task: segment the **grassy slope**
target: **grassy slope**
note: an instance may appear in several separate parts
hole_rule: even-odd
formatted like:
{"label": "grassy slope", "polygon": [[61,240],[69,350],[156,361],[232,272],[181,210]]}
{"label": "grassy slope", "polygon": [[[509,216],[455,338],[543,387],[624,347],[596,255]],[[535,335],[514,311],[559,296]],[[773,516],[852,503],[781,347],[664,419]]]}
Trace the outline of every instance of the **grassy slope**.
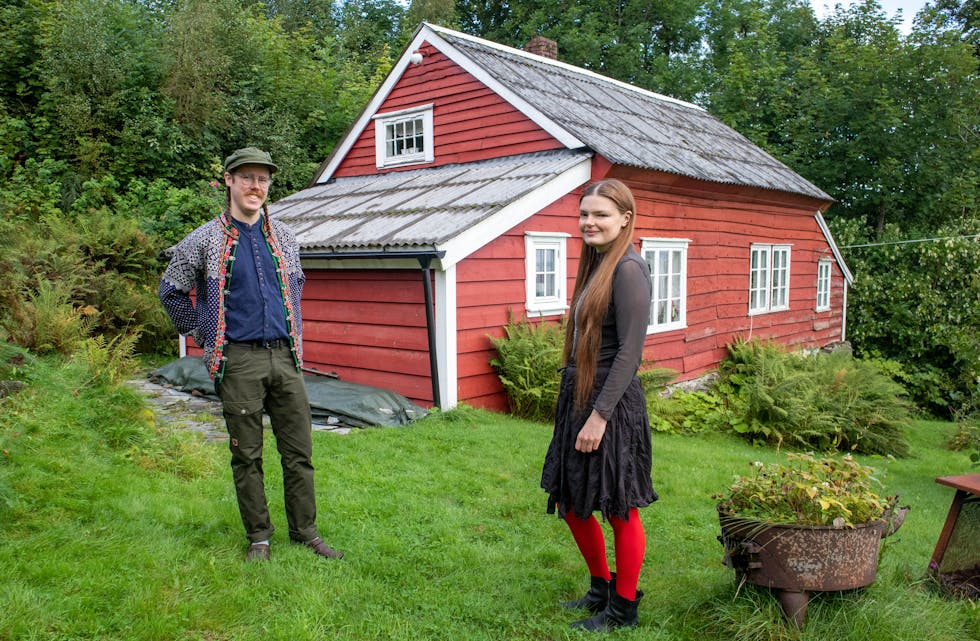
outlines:
{"label": "grassy slope", "polygon": [[[547,426],[475,411],[454,413],[410,427],[315,435],[320,530],[327,542],[348,553],[341,562],[324,562],[286,541],[279,472],[270,438],[267,480],[274,521],[279,527],[270,564],[243,565],[244,543],[223,445],[206,446],[203,456],[213,464],[193,480],[141,468],[93,435],[91,417],[75,423],[58,419],[77,412],[70,390],[48,390],[0,423],[0,444],[8,453],[0,457],[0,639],[543,639],[581,638],[566,629],[576,615],[555,606],[558,600],[575,596],[587,586],[587,574],[564,524],[544,513],[544,495],[538,488],[541,460],[551,432]],[[934,482],[935,476],[969,472],[966,457],[942,448],[953,427],[942,423],[917,423],[911,438],[914,455],[906,460],[861,459],[879,469],[887,494],[899,493],[913,508],[901,532],[886,541],[879,580],[866,590],[814,597],[803,634],[783,627],[776,602],[765,590],[738,586],[723,564],[712,495],[753,460],[780,460],[781,455],[723,436],[654,436],[654,481],[663,499],[643,513],[649,544],[642,580],[641,629],[619,633],[617,639],[843,639],[948,641],[980,638],[980,610],[975,604],[938,599],[923,578],[953,491]]]}

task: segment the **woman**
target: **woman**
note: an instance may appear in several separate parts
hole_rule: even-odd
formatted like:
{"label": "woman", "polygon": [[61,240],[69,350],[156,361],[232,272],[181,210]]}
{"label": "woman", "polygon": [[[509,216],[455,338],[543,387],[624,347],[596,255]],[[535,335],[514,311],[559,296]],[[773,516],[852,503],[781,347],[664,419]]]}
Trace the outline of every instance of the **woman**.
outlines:
{"label": "woman", "polygon": [[[647,506],[658,498],[651,481],[651,438],[645,400],[637,372],[641,359],[649,319],[652,285],[648,266],[632,246],[636,204],[630,191],[620,180],[607,179],[587,186],[580,202],[579,227],[584,241],[564,344],[564,368],[557,406],[553,439],[546,454],[541,485],[549,494],[548,513],[557,513],[568,525],[591,574],[591,587],[582,599],[562,604],[570,608],[586,608],[595,614],[571,626],[600,632],[637,624],[637,606],[642,595],[636,588],[645,552],[645,534],[637,508]],[[603,533],[594,511],[610,522],[614,533],[616,574],[610,572]]]}

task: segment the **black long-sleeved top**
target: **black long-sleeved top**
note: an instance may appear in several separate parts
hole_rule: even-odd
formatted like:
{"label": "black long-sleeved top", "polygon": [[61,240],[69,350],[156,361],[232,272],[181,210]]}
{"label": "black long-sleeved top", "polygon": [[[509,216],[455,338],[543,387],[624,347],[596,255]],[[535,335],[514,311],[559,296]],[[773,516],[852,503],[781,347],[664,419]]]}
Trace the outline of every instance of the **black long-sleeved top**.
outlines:
{"label": "black long-sleeved top", "polygon": [[602,332],[597,368],[609,368],[609,373],[593,407],[602,417],[608,420],[642,362],[643,348],[649,323],[652,294],[652,283],[649,267],[642,257],[631,247],[623,257],[615,269],[610,303],[602,323]]}

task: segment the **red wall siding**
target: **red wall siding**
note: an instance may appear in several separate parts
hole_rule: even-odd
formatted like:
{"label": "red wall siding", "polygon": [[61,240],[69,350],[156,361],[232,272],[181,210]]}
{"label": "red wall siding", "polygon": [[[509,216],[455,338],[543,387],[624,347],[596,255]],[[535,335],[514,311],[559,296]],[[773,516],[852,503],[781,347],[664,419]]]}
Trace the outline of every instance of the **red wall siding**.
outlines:
{"label": "red wall siding", "polygon": [[[434,163],[416,164],[381,171],[393,171],[465,162],[561,148],[557,140],[445,56],[426,43],[421,49],[425,60],[419,66],[409,65],[402,77],[377,112],[384,113],[432,103],[433,108]],[[336,176],[378,174],[375,155],[375,129],[372,121],[361,134],[335,172]]]}
{"label": "red wall siding", "polygon": [[393,390],[420,404],[431,405],[432,397],[422,277],[421,270],[308,270],[303,295],[304,355],[305,367],[325,372],[335,372],[344,380]]}

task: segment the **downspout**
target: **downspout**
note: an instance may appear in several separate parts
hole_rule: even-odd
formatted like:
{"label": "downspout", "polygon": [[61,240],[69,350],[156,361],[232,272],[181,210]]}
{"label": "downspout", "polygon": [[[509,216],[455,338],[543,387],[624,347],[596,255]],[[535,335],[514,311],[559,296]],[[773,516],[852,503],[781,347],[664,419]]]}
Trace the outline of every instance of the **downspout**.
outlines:
{"label": "downspout", "polygon": [[434,406],[441,409],[441,404],[437,355],[437,351],[434,316],[434,309],[430,267],[432,256],[418,256],[418,260],[422,270],[424,299],[429,354],[431,383]]}

